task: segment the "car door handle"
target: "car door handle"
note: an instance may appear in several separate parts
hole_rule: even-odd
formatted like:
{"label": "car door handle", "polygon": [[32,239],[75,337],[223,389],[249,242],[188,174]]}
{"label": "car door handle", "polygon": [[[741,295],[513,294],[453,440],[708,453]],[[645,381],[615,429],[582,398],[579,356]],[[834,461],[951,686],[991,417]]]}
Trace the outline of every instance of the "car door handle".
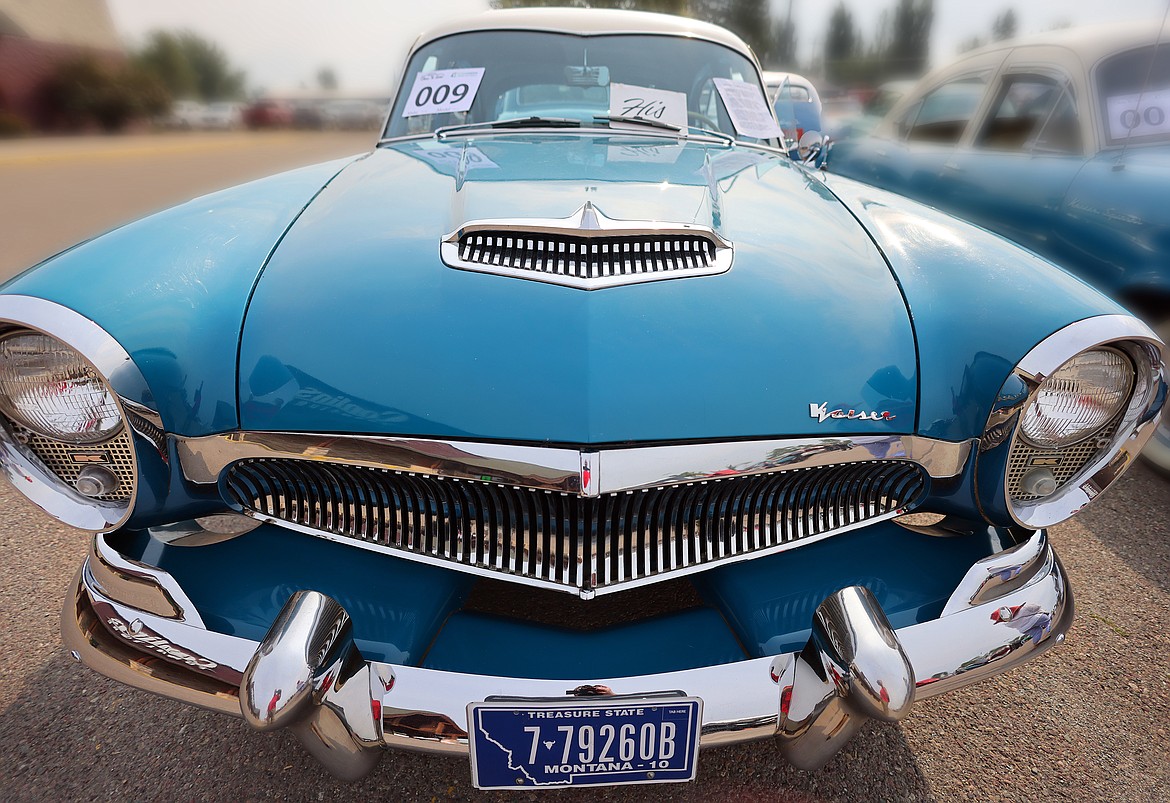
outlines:
{"label": "car door handle", "polygon": [[959,164],[953,161],[949,161],[943,164],[943,169],[952,172],[958,173],[964,171],[964,168]]}

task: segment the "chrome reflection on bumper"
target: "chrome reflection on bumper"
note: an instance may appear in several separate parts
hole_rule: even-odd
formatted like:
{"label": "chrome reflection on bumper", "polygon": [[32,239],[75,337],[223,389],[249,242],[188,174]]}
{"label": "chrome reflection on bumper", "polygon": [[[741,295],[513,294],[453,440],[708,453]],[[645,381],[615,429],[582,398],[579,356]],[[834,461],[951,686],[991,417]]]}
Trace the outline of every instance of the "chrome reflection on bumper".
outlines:
{"label": "chrome reflection on bumper", "polygon": [[619,448],[583,449],[380,436],[315,435],[250,431],[175,440],[184,476],[196,484],[214,484],[229,464],[248,459],[300,459],[487,482],[588,496],[685,484],[704,480],[878,460],[903,459],[918,463],[935,479],[956,477],[967,463],[975,441],[951,442],[916,436],[843,436]]}
{"label": "chrome reflection on bumper", "polygon": [[[365,661],[352,642],[348,615],[334,600],[313,591],[294,593],[262,643],[210,631],[182,611],[163,617],[113,599],[97,587],[87,563],[63,612],[64,643],[88,666],[123,683],[206,708],[241,716],[259,730],[290,726],[318,759],[342,778],[356,778],[373,768],[385,746],[459,755],[467,752],[466,705],[495,696],[558,698],[603,686],[617,696],[678,689],[704,700],[701,745],[707,747],[780,735],[782,752],[800,766],[813,767],[826,763],[867,717],[894,721],[905,715],[913,702],[984,679],[1031,659],[1063,639],[1073,617],[1072,598],[1063,571],[1043,532],[1038,532],[1024,545],[976,563],[950,598],[940,618],[892,631],[869,591],[855,586],[836,592],[817,609],[810,644],[801,652],[662,674],[607,679],[549,680],[485,676]],[[148,569],[160,586],[175,583],[164,571]]]}

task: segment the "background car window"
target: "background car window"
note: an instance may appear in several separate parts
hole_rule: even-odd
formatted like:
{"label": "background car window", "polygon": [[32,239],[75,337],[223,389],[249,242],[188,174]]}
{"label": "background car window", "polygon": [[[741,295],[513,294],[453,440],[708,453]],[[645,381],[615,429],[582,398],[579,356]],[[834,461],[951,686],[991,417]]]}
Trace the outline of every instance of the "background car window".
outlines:
{"label": "background car window", "polygon": [[1103,62],[1096,72],[1098,100],[1108,145],[1135,144],[1170,141],[1170,43],[1163,43],[1155,47],[1143,47],[1116,55]]}
{"label": "background car window", "polygon": [[976,146],[995,150],[1073,153],[1081,151],[1081,136],[1076,104],[1067,82],[1040,75],[1015,75],[1005,79],[993,104],[992,111],[975,142]]}
{"label": "background car window", "polygon": [[907,140],[943,143],[957,143],[974,113],[982,96],[986,82],[986,76],[964,76],[939,86],[910,108],[898,124],[897,128],[899,137]]}
{"label": "background car window", "polygon": [[811,95],[806,87],[789,84],[784,84],[779,89],[776,96],[777,101],[781,99],[786,100],[800,102],[807,102],[811,101]]}

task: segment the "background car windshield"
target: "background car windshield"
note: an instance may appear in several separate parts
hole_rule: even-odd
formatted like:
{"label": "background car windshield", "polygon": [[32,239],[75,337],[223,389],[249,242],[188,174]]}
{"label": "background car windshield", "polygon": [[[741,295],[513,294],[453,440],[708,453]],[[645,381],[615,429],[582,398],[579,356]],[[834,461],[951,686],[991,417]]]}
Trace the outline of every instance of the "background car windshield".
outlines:
{"label": "background car windshield", "polygon": [[[737,134],[711,79],[726,78],[760,86],[756,67],[740,53],[712,42],[674,36],[642,35],[583,36],[531,31],[480,31],[449,36],[426,45],[412,56],[385,132],[387,138],[426,133],[443,126],[536,116],[570,118],[592,126],[595,116],[609,114],[609,83],[619,83],[685,93],[689,124],[733,135]],[[418,72],[483,68],[483,77],[469,110],[403,117]]]}
{"label": "background car windshield", "polygon": [[1097,71],[1097,86],[1108,145],[1134,144],[1170,141],[1170,44],[1160,44],[1156,52],[1153,46],[1136,49],[1112,57],[1101,64]]}

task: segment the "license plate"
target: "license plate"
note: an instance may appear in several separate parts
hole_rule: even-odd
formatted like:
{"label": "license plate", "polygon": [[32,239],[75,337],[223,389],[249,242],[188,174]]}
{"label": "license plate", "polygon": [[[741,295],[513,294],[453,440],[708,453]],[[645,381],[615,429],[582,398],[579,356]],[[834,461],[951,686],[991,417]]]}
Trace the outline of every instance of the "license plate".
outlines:
{"label": "license plate", "polygon": [[468,705],[472,782],[479,789],[555,788],[586,786],[691,781],[696,775],[702,700],[679,696],[615,697],[566,700],[492,700]]}

